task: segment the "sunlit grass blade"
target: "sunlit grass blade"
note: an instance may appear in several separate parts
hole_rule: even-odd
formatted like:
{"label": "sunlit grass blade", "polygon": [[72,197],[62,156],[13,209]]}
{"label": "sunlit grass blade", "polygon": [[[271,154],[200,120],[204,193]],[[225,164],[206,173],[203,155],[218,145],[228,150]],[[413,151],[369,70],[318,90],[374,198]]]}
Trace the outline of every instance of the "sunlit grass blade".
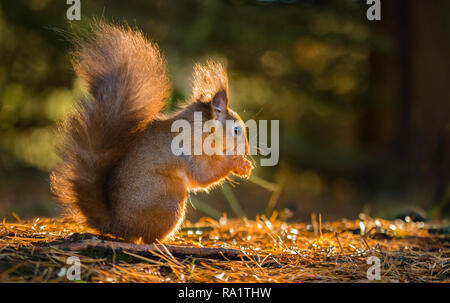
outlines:
{"label": "sunlit grass blade", "polygon": [[198,200],[191,197],[189,199],[191,203],[195,209],[216,220],[219,220],[221,216],[222,215],[220,211],[217,210],[208,204]]}
{"label": "sunlit grass blade", "polygon": [[273,192],[277,190],[278,186],[277,184],[270,182],[253,174],[250,178],[249,181],[269,191]]}
{"label": "sunlit grass blade", "polygon": [[246,215],[239,203],[236,197],[232,191],[232,190],[228,184],[224,184],[222,188],[222,191],[226,199],[236,216],[241,217],[246,217]]}

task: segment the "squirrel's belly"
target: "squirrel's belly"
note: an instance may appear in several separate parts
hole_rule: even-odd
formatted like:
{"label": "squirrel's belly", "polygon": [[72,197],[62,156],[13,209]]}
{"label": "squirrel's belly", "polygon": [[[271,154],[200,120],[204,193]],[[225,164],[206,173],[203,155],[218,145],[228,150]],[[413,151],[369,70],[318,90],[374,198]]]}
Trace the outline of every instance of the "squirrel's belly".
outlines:
{"label": "squirrel's belly", "polygon": [[185,187],[189,188],[190,186],[190,182],[188,177],[185,171],[181,169],[179,169],[175,171],[175,176],[182,180],[185,186]]}
{"label": "squirrel's belly", "polygon": [[188,177],[187,173],[183,170],[181,169],[179,169],[175,171],[175,176],[181,180],[182,180],[183,183],[186,189],[186,190],[194,192],[197,191],[205,190],[206,187],[199,184],[193,180],[194,179]]}

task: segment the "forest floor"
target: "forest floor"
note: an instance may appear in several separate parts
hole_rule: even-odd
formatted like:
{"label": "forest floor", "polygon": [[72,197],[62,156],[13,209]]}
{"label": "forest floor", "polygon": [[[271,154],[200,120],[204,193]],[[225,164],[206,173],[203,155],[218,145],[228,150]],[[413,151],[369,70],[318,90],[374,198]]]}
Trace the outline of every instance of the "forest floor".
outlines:
{"label": "forest floor", "polygon": [[[79,257],[81,268],[78,282],[322,282],[450,282],[450,238],[448,228],[436,223],[408,222],[403,220],[387,221],[362,215],[359,220],[352,221],[343,219],[335,222],[321,222],[315,219],[310,223],[290,223],[279,221],[274,214],[270,219],[259,217],[255,220],[222,218],[219,222],[206,217],[196,223],[186,222],[174,238],[166,243],[170,248],[145,251],[146,246],[122,247],[108,248],[104,245],[64,249],[58,245],[96,241],[103,244],[102,239],[118,242],[110,237],[100,236],[91,230],[82,228],[69,220],[40,218],[28,221],[6,222],[0,223],[0,282],[69,282],[69,275],[77,272],[67,258],[74,256]],[[224,252],[214,256],[202,254],[203,248],[219,248]],[[201,248],[191,254],[177,250],[177,246]],[[226,255],[227,250],[234,252],[239,249],[239,255]]]}

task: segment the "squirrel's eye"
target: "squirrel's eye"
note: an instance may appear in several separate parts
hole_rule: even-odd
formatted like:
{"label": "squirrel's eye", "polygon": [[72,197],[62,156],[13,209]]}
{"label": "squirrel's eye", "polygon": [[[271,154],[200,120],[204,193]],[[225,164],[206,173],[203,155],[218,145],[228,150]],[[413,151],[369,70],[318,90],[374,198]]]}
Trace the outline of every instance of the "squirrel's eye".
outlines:
{"label": "squirrel's eye", "polygon": [[241,128],[239,126],[235,126],[234,129],[234,133],[235,135],[239,135],[241,131]]}

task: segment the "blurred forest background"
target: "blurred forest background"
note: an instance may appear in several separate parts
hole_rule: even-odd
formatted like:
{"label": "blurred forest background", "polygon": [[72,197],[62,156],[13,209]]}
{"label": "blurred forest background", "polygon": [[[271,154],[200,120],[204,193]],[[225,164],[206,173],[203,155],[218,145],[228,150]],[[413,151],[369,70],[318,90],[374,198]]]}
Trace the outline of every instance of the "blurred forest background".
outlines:
{"label": "blurred forest background", "polygon": [[67,1],[37,0],[0,1],[0,218],[16,214],[22,218],[59,215],[60,210],[49,194],[48,174],[57,162],[54,146],[60,141],[55,128],[84,88],[72,71],[67,53],[71,46],[55,28],[70,31],[72,27],[85,26],[94,16],[138,26],[160,45],[168,60],[173,87],[169,110],[190,94],[190,74],[193,63],[212,57],[226,63],[229,72],[231,105],[245,119],[280,119],[280,163],[274,167],[258,167],[250,181],[239,181],[240,185],[216,189],[209,194],[193,194],[187,219],[195,220],[206,214],[215,217],[225,212],[230,216],[246,214],[250,219],[261,212],[270,215],[274,208],[287,220],[309,220],[312,213],[321,213],[324,220],[346,217],[353,218],[362,212],[388,218],[412,213],[433,219],[449,217],[450,211],[450,2],[443,0],[428,1],[414,0],[382,1],[381,21],[367,21],[365,1],[312,0],[306,1],[214,1],[198,0],[180,1],[146,0],[124,1],[81,1],[81,21],[68,21],[66,17]]}

